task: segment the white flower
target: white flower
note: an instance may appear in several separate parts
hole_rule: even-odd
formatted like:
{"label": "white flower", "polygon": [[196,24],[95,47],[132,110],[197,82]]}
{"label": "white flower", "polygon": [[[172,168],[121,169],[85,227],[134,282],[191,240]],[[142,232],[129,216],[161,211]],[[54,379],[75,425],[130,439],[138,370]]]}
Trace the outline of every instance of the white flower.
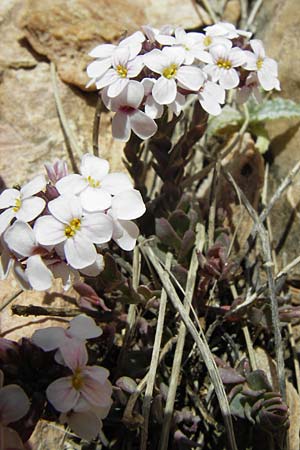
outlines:
{"label": "white flower", "polygon": [[27,258],[26,262],[25,277],[33,289],[38,290],[45,290],[50,288],[52,284],[52,274],[45,264],[40,254],[47,252],[46,250],[39,247],[33,229],[27,223],[17,220],[12,226],[7,229],[4,235],[4,240],[9,248],[20,258]]}
{"label": "white flower", "polygon": [[84,214],[82,208],[79,198],[74,195],[63,195],[48,203],[48,208],[51,214],[38,218],[35,224],[34,229],[38,242],[42,245],[53,246],[63,243],[63,246],[66,260],[74,269],[81,269],[91,265],[96,261],[97,252],[93,244],[100,244],[108,242],[111,238],[112,234],[112,223],[109,217],[102,213]]}
{"label": "white flower", "polygon": [[201,105],[203,109],[207,112],[212,115],[219,115],[221,112],[221,108],[220,104],[224,104],[225,100],[225,90],[219,85],[207,79],[204,84],[200,89],[198,93],[198,98]]}
{"label": "white flower", "polygon": [[210,75],[213,82],[219,81],[219,84],[225,89],[231,89],[238,86],[239,82],[239,74],[235,68],[241,66],[245,61],[245,57],[244,52],[240,49],[236,47],[232,48],[232,44],[229,40],[227,45],[219,44],[215,45],[210,48],[210,52],[212,56],[213,62],[212,64],[208,64],[203,70]]}
{"label": "white flower", "polygon": [[145,36],[139,30],[121,41],[118,45],[108,44],[101,44],[94,48],[88,55],[95,58],[98,58],[87,66],[87,74],[92,80],[88,83],[87,88],[94,83],[97,83],[98,79],[102,77],[107,70],[111,68],[114,54],[121,48],[128,48],[129,52],[129,60],[134,59],[140,52],[142,47],[142,43],[145,39]]}
{"label": "white flower", "polygon": [[0,196],[0,209],[6,209],[0,216],[0,236],[8,226],[14,217],[25,222],[29,222],[36,218],[43,210],[46,204],[42,198],[33,195],[43,190],[46,186],[46,181],[45,177],[41,175],[36,177],[31,181],[23,186],[20,190],[14,189],[5,189]]}
{"label": "white flower", "polygon": [[263,46],[262,41],[254,39],[249,42],[254,53],[247,51],[244,52],[246,58],[245,62],[243,66],[246,70],[256,71],[258,79],[260,83],[264,90],[269,91],[273,89],[280,90],[280,84],[278,78],[278,67],[277,62],[273,59],[269,58],[265,56],[265,50]]}
{"label": "white flower", "polygon": [[152,27],[149,25],[145,25],[141,27],[148,41],[152,44],[153,44],[157,41],[158,42],[162,45],[173,45],[174,40],[174,36],[171,36],[174,30],[173,26],[167,25],[166,25],[159,29]]}
{"label": "white flower", "polygon": [[245,84],[241,87],[238,88],[236,92],[236,99],[237,103],[241,104],[246,102],[252,94],[255,99],[258,103],[261,103],[262,99],[261,92],[260,94],[259,87],[259,81],[256,72],[250,72],[245,81]]}
{"label": "white flower", "polygon": [[136,244],[136,241],[139,234],[139,229],[135,223],[129,220],[118,220],[116,216],[113,213],[111,209],[108,212],[113,221],[113,233],[112,238],[123,250],[128,251],[133,250]]}
{"label": "white flower", "polygon": [[132,183],[128,176],[124,173],[109,173],[109,165],[108,161],[87,153],[83,155],[81,162],[80,169],[81,175],[77,174],[71,174],[58,181],[56,187],[60,194],[72,194],[79,195],[83,208],[89,212],[105,211],[111,206],[112,196],[117,194],[125,190],[132,188]]}
{"label": "white flower", "polygon": [[134,189],[132,189],[121,192],[112,199],[112,203],[111,210],[114,218],[125,221],[129,220],[133,220],[139,218],[145,213],[146,209],[141,195],[139,191]]}
{"label": "white flower", "polygon": [[207,36],[216,37],[222,37],[228,39],[234,39],[240,37],[238,36],[243,36],[249,38],[253,35],[251,34],[253,33],[238,29],[232,24],[227,22],[219,22],[215,24],[204,28],[205,31]]}
{"label": "white flower", "polygon": [[154,135],[157,130],[157,126],[153,119],[139,109],[144,97],[144,88],[142,84],[136,81],[131,81],[122,92],[119,96],[113,99],[109,98],[106,90],[102,92],[102,99],[107,108],[117,113],[113,116],[112,125],[112,133],[114,138],[126,142],[129,140],[131,134],[131,130],[139,137],[144,140],[149,138]]}
{"label": "white flower", "polygon": [[96,84],[97,89],[101,89],[104,87],[108,86],[107,93],[109,97],[117,97],[123,90],[127,85],[130,79],[136,77],[140,73],[143,68],[143,56],[138,56],[133,59],[130,59],[130,50],[126,47],[122,47],[117,50],[114,54],[112,58],[112,68],[108,69],[104,74],[97,79]]}
{"label": "white flower", "polygon": [[203,62],[208,63],[212,62],[211,56],[205,49],[200,33],[192,32],[187,33],[184,29],[179,27],[175,29],[175,35],[172,45],[176,46],[180,46],[184,50],[185,54],[184,64],[189,65],[193,63],[195,58]]}
{"label": "white flower", "polygon": [[144,88],[144,94],[145,98],[144,105],[145,112],[147,116],[152,118],[153,119],[157,119],[163,116],[164,106],[157,103],[154,99],[152,95],[152,90],[156,80],[152,78],[144,78],[141,82]]}
{"label": "white flower", "polygon": [[204,80],[204,76],[200,68],[193,66],[182,66],[185,58],[185,51],[179,47],[166,47],[161,50],[155,49],[144,56],[144,62],[147,67],[156,73],[161,75],[156,81],[152,91],[152,96],[156,102],[162,105],[174,102],[177,92],[177,87],[176,80],[180,86],[188,90],[195,91],[199,90]]}

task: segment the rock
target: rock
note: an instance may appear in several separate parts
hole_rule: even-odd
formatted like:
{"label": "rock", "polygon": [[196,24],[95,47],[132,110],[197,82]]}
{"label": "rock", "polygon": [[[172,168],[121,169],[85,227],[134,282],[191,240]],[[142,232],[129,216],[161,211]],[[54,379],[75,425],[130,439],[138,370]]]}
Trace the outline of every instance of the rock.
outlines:
{"label": "rock", "polygon": [[222,18],[223,21],[228,22],[229,22],[235,25],[238,23],[241,13],[241,11],[240,0],[229,0],[226,4],[224,10]]}
{"label": "rock", "polygon": [[158,0],[142,0],[135,2],[128,0],[115,0],[111,2],[104,0],[99,0],[91,2],[87,0],[75,0],[71,1],[59,0],[27,0],[22,11],[20,19],[20,26],[26,38],[37,53],[45,56],[56,64],[61,78],[68,83],[75,85],[83,89],[88,81],[86,73],[86,66],[91,60],[87,53],[100,42],[117,42],[124,33],[130,33],[138,29],[141,25],[150,23],[154,26],[160,26],[171,21],[176,25],[192,28],[201,25],[200,20],[191,2],[185,3],[175,0],[162,1]]}

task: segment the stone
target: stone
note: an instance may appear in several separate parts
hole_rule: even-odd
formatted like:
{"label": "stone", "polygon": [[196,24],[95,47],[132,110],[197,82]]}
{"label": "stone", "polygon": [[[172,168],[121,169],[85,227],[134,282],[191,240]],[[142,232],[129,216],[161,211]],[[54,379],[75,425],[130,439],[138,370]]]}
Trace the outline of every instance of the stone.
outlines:
{"label": "stone", "polygon": [[236,26],[240,18],[241,12],[241,7],[240,0],[229,0],[226,4],[224,10],[222,18],[223,21],[232,23]]}
{"label": "stone", "polygon": [[177,0],[170,0],[162,2],[158,0],[142,0],[135,2],[128,0],[115,0],[111,2],[104,0],[99,0],[91,2],[87,0],[75,0],[71,1],[57,0],[26,0],[20,16],[20,27],[29,43],[37,53],[45,56],[57,65],[59,76],[66,82],[84,89],[89,79],[86,74],[86,67],[91,60],[87,53],[99,43],[108,42],[117,42],[124,33],[130,33],[138,29],[141,25],[150,23],[154,26],[160,26],[171,21],[174,25],[193,28],[202,24],[191,2],[181,2]]}

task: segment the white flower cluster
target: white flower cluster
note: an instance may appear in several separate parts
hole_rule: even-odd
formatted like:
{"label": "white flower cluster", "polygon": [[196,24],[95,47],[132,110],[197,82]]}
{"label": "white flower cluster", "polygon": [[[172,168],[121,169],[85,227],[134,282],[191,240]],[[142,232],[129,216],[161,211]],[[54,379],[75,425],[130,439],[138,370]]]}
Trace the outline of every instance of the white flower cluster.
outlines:
{"label": "white flower cluster", "polygon": [[4,279],[12,266],[16,277],[24,289],[46,290],[51,287],[53,278],[61,278],[66,288],[70,285],[72,279],[78,280],[80,273],[90,276],[96,276],[103,268],[103,256],[97,251],[99,247],[113,239],[122,249],[130,251],[134,248],[139,232],[137,225],[131,221],[143,215],[145,211],[145,206],[139,191],[135,190],[129,177],[123,173],[109,173],[109,163],[105,160],[86,153],[82,158],[79,174],[68,174],[65,163],[58,161],[53,166],[46,165],[49,181],[43,176],[36,177],[20,189],[5,189],[0,196],[0,248],[1,254],[0,275]]}
{"label": "white flower cluster", "polygon": [[196,94],[203,109],[214,116],[221,113],[221,105],[225,103],[226,90],[237,88],[239,102],[245,102],[253,91],[255,98],[259,97],[259,85],[265,90],[280,89],[277,71],[277,63],[272,59],[266,57],[262,42],[256,39],[250,40],[251,33],[236,29],[233,24],[222,22],[205,28],[205,33],[187,32],[183,29],[166,26],[159,30],[148,26],[143,26],[142,31],[138,31],[121,41],[118,45],[102,44],[94,48],[89,55],[96,59],[87,66],[87,74],[91,79],[87,86],[94,84],[101,92],[102,99],[107,108],[115,113],[112,122],[112,133],[115,138],[125,142],[129,140],[132,131],[143,140],[155,135],[157,126],[154,120],[162,116],[165,104],[174,115],[179,115],[189,94]]}

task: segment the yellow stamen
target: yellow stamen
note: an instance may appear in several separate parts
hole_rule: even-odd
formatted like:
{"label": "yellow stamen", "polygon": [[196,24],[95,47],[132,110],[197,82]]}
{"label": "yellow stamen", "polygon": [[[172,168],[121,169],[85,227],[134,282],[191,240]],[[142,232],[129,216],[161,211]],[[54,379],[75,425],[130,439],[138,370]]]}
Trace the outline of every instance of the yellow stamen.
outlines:
{"label": "yellow stamen", "polygon": [[15,201],[15,207],[14,205],[13,210],[14,212],[18,212],[21,207],[21,205],[22,203],[20,198],[17,198]]}
{"label": "yellow stamen", "polygon": [[81,220],[77,218],[74,218],[65,228],[65,234],[67,238],[73,237],[80,228],[81,226]]}
{"label": "yellow stamen", "polygon": [[262,58],[258,58],[256,64],[258,70],[260,70],[262,68],[263,64],[263,60]]}
{"label": "yellow stamen", "polygon": [[163,76],[169,79],[173,78],[177,73],[178,67],[176,64],[171,64],[171,65],[163,70]]}
{"label": "yellow stamen", "polygon": [[118,75],[123,78],[126,78],[128,71],[126,67],[121,65],[118,65],[116,68]]}
{"label": "yellow stamen", "polygon": [[221,68],[228,70],[232,68],[232,64],[229,60],[220,59],[217,61],[217,65],[220,69]]}
{"label": "yellow stamen", "polygon": [[89,175],[86,179],[87,182],[88,180],[89,185],[94,188],[98,188],[100,185],[100,181],[94,179],[90,176]]}
{"label": "yellow stamen", "polygon": [[208,47],[208,46],[212,44],[212,38],[210,36],[206,36],[203,41],[204,46]]}
{"label": "yellow stamen", "polygon": [[83,381],[83,377],[81,373],[81,371],[78,367],[78,369],[76,369],[72,377],[72,386],[73,386],[75,390],[79,390],[82,388],[84,380]]}

